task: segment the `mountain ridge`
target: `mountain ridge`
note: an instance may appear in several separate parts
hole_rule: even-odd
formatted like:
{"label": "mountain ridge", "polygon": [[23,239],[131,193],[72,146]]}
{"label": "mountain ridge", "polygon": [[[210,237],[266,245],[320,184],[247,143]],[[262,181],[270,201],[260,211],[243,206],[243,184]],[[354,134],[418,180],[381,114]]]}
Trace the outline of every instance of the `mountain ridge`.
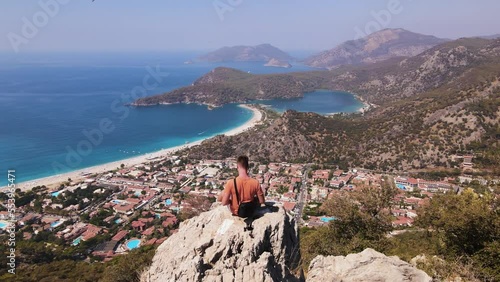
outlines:
{"label": "mountain ridge", "polygon": [[425,35],[412,32],[402,29],[383,29],[383,30],[375,32],[363,38],[344,42],[333,48],[311,56],[305,59],[304,63],[310,66],[314,67],[331,69],[336,68],[342,65],[356,65],[373,63],[397,57],[412,57],[434,46],[447,41],[446,39],[442,39],[429,35]]}

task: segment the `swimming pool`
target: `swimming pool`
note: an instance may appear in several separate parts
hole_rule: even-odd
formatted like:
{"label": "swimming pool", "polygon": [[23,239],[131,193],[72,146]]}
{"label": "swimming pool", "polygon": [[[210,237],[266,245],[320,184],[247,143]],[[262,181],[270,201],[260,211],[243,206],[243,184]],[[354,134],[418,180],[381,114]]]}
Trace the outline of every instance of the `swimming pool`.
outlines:
{"label": "swimming pool", "polygon": [[134,249],[138,247],[139,247],[140,243],[140,240],[138,239],[131,239],[133,240],[129,240],[126,244],[126,247],[130,250]]}
{"label": "swimming pool", "polygon": [[73,239],[72,245],[75,246],[79,244],[81,242],[82,238],[81,236],[77,238],[74,240]]}
{"label": "swimming pool", "polygon": [[323,222],[328,222],[332,221],[336,219],[335,217],[328,217],[324,216],[319,219]]}
{"label": "swimming pool", "polygon": [[172,200],[171,199],[167,199],[165,202],[166,205],[171,205],[172,204]]}
{"label": "swimming pool", "polygon": [[49,225],[53,228],[55,228],[61,225],[64,221],[55,221],[53,222]]}
{"label": "swimming pool", "polygon": [[0,222],[0,229],[3,229],[7,227],[8,225],[8,224],[4,222]]}
{"label": "swimming pool", "polygon": [[124,221],[120,218],[117,219],[114,221],[117,225],[118,224],[122,222]]}
{"label": "swimming pool", "polygon": [[55,191],[57,192],[53,192],[52,191],[51,196],[56,197],[62,192],[60,191]]}
{"label": "swimming pool", "polygon": [[406,190],[406,187],[404,185],[400,184],[396,184],[397,188],[401,189],[402,190]]}

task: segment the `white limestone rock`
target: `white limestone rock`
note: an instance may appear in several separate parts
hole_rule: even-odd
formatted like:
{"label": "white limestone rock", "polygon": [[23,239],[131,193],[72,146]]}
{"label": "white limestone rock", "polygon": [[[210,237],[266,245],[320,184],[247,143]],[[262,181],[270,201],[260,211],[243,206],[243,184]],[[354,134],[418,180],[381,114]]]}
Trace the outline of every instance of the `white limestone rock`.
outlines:
{"label": "white limestone rock", "polygon": [[356,282],[369,281],[380,282],[385,281],[390,282],[394,281],[403,282],[429,282],[433,279],[423,271],[418,269],[394,256],[390,257],[369,248],[362,252],[345,256],[319,256],[313,259],[310,265],[307,277],[307,282],[314,282],[319,281],[323,282],[328,281]]}
{"label": "white limestone rock", "polygon": [[298,281],[299,279],[292,274],[292,270],[296,268],[300,259],[296,222],[280,207],[267,208],[267,212],[253,222],[253,232],[243,231],[246,224],[243,220],[232,216],[226,207],[217,207],[212,210],[204,213],[181,224],[179,232],[173,235],[160,245],[153,259],[151,267],[141,275],[141,281],[161,282],[174,281],[211,281],[215,282],[240,281]]}

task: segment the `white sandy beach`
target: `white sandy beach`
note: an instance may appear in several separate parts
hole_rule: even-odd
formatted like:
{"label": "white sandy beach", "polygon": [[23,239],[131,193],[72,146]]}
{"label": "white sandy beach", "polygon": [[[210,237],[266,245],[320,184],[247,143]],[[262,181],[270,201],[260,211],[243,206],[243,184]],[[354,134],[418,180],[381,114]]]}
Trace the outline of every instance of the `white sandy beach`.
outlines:
{"label": "white sandy beach", "polygon": [[[95,174],[107,172],[119,168],[123,164],[127,167],[131,167],[140,164],[149,162],[151,158],[159,158],[171,155],[180,150],[183,149],[201,144],[205,140],[200,140],[195,142],[158,151],[130,158],[95,166],[77,170],[66,173],[19,183],[17,183],[16,188],[19,188],[24,191],[34,187],[44,185],[50,188],[57,188],[61,183],[67,181],[69,177],[73,182],[82,180],[86,178],[82,173],[91,174]],[[239,134],[251,128],[261,121],[262,117],[262,113],[256,108],[246,105],[241,105],[239,106],[251,110],[253,114],[252,118],[244,124],[238,127],[223,133],[224,135],[231,136]]]}

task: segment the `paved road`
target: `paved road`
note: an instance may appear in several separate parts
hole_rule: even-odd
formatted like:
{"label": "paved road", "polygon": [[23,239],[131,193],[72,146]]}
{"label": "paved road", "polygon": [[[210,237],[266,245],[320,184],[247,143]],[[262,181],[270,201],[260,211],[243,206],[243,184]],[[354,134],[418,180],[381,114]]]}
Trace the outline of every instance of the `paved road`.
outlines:
{"label": "paved road", "polygon": [[302,181],[296,207],[295,210],[295,218],[296,222],[300,225],[303,221],[302,218],[304,206],[306,202],[307,190],[307,183],[309,167],[307,165],[303,173]]}

